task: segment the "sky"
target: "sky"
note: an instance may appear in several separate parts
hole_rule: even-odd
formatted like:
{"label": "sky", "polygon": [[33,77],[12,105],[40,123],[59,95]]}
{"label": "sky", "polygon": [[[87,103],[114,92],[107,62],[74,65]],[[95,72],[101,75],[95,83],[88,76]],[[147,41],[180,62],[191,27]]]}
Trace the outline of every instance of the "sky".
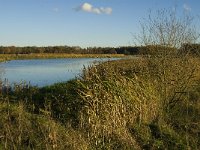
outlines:
{"label": "sky", "polygon": [[0,0],[0,45],[5,46],[47,46],[62,45],[88,47],[110,47],[129,46],[133,45],[133,34],[136,34],[139,30],[140,25],[139,21],[148,16],[149,10],[170,9],[176,8],[179,12],[186,12],[198,17],[200,16],[200,0]]}

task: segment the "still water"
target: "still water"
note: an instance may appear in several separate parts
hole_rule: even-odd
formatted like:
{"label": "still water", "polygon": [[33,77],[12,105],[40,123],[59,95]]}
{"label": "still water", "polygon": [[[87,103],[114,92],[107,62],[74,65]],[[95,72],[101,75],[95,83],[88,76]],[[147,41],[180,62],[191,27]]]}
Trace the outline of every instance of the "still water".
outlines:
{"label": "still water", "polygon": [[94,62],[99,62],[111,60],[113,60],[116,58],[68,58],[66,59],[44,59],[22,60],[14,60],[2,63],[0,63],[0,67],[1,77],[2,81],[6,79],[7,79],[10,84],[24,82],[29,83],[34,86],[38,86],[40,87],[53,84],[59,82],[67,81],[74,78],[79,76],[81,73],[83,68],[88,66],[94,64]]}

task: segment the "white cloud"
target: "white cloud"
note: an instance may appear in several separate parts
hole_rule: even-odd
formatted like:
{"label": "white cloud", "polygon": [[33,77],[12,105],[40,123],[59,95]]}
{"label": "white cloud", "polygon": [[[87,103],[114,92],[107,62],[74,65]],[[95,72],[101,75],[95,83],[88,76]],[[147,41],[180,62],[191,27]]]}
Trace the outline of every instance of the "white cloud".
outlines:
{"label": "white cloud", "polygon": [[91,4],[87,3],[83,3],[83,4],[79,6],[76,10],[78,11],[82,11],[96,14],[108,14],[108,15],[112,13],[112,8],[108,7],[93,7]]}
{"label": "white cloud", "polygon": [[191,8],[188,4],[184,4],[183,7],[184,10],[188,12],[192,11],[191,10]]}
{"label": "white cloud", "polygon": [[88,3],[85,3],[81,5],[80,8],[82,10],[88,12],[92,12],[93,8],[93,6],[92,5]]}

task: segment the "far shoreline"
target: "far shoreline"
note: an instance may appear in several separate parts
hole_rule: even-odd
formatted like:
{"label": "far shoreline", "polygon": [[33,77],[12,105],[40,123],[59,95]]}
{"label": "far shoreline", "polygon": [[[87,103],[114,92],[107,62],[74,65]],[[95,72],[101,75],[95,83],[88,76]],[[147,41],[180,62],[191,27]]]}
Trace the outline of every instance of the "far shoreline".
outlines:
{"label": "far shoreline", "polygon": [[16,60],[33,59],[51,59],[68,58],[114,58],[125,57],[125,55],[123,54],[74,54],[58,53],[31,53],[29,54],[0,54],[0,62],[8,61],[12,60]]}

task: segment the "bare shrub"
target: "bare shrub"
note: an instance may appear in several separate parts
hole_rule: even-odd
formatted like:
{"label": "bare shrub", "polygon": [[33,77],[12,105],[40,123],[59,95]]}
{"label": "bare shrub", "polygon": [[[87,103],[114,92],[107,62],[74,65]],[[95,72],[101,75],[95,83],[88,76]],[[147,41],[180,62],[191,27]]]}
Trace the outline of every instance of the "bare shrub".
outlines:
{"label": "bare shrub", "polygon": [[[142,54],[146,54],[144,56],[148,63],[146,68],[148,73],[154,80],[162,100],[163,106],[163,110],[167,110],[169,112],[170,107],[176,105],[178,101],[180,101],[184,94],[195,82],[195,77],[198,72],[199,68],[199,63],[195,62],[194,58],[187,55],[183,55],[177,52],[181,46],[186,43],[194,43],[199,39],[199,34],[196,29],[193,23],[194,18],[187,14],[181,16],[177,14],[176,10],[159,10],[154,14],[150,13],[147,19],[143,20],[145,21],[141,23],[141,34],[135,38],[143,47],[141,48]],[[187,50],[190,51],[190,49]]]}

